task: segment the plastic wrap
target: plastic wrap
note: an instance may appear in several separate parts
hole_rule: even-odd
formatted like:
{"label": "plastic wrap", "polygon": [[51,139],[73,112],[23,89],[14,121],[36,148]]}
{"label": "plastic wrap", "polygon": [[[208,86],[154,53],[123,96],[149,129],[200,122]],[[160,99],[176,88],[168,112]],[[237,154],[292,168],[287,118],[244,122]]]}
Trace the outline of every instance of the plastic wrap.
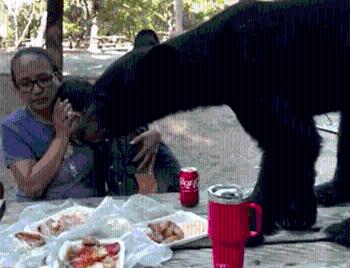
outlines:
{"label": "plastic wrap", "polygon": [[125,263],[124,267],[133,267],[137,264],[155,267],[168,260],[172,257],[172,252],[168,247],[157,244],[150,240],[145,233],[138,231],[134,226],[138,223],[165,216],[173,213],[174,211],[171,207],[164,205],[148,197],[140,195],[134,195],[125,202],[108,197],[103,200],[97,208],[93,210],[90,216],[86,219],[85,223],[55,236],[46,237],[45,243],[42,247],[34,248],[18,240],[14,235],[18,232],[23,231],[47,218],[56,214],[68,208],[82,207],[77,203],[69,199],[61,205],[57,206],[44,202],[32,206],[25,209],[20,215],[19,219],[15,224],[1,227],[0,232],[0,267],[32,268],[33,267],[53,267],[57,268],[61,267],[57,260],[59,251],[65,241],[69,240],[71,241],[78,240],[87,236],[94,236],[101,239],[106,238],[118,238],[124,242],[125,246]]}

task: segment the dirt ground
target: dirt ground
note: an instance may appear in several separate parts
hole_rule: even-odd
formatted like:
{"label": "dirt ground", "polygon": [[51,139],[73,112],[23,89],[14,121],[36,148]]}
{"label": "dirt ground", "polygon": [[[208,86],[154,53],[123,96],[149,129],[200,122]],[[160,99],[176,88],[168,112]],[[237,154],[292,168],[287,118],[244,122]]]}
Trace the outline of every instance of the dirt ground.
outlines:
{"label": "dirt ground", "polygon": [[[212,184],[222,182],[229,182],[238,184],[245,187],[254,186],[259,170],[259,165],[261,154],[255,143],[244,131],[230,108],[226,106],[201,108],[192,111],[179,113],[167,117],[151,124],[151,126],[157,126],[161,131],[163,139],[172,149],[179,160],[182,166],[194,166],[198,168],[200,175],[200,186],[202,191]],[[85,53],[71,53],[65,55],[64,61],[65,63],[64,74],[77,75],[87,77],[97,77],[112,62],[120,55],[94,55]],[[13,93],[11,86],[9,65],[11,54],[0,52],[1,59],[0,64],[0,120],[7,114],[16,109],[21,104]],[[323,149],[316,165],[317,175],[317,183],[329,180],[332,176],[336,162],[336,149],[337,135],[320,131],[323,141]],[[1,164],[0,171],[0,181],[4,184],[6,198],[14,201],[15,185],[8,171]],[[316,117],[317,124],[330,129],[336,129],[338,122],[338,113],[330,114],[331,122],[324,116]],[[0,161],[2,156],[0,152]]]}

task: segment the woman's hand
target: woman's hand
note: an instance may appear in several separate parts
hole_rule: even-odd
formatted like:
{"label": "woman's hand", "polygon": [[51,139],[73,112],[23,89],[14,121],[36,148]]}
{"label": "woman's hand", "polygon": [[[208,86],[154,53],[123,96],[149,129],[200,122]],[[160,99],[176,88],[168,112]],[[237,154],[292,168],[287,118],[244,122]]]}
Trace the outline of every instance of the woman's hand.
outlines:
{"label": "woman's hand", "polygon": [[79,119],[81,115],[80,113],[74,112],[71,105],[67,99],[62,102],[61,101],[59,97],[54,107],[53,116],[53,124],[57,133],[55,134],[61,137],[67,137],[69,138],[72,133],[76,128],[78,124]]}
{"label": "woman's hand", "polygon": [[159,131],[155,129],[154,129],[144,132],[135,138],[129,143],[133,145],[137,143],[142,142],[141,148],[139,152],[137,154],[132,161],[136,162],[141,159],[144,159],[141,163],[137,168],[137,172],[140,173],[144,173],[153,174],[153,170],[156,157],[161,139],[161,135]]}

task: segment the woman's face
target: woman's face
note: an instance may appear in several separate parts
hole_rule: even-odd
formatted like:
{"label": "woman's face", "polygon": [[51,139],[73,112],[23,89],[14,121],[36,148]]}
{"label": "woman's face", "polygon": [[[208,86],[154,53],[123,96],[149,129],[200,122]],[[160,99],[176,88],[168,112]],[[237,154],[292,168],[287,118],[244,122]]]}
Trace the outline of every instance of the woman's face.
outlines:
{"label": "woman's face", "polygon": [[51,63],[47,59],[42,56],[28,54],[22,56],[16,60],[15,60],[13,68],[15,83],[20,97],[30,108],[36,111],[46,110],[52,106],[58,89],[61,83],[61,79],[57,75],[53,73],[53,68]]}

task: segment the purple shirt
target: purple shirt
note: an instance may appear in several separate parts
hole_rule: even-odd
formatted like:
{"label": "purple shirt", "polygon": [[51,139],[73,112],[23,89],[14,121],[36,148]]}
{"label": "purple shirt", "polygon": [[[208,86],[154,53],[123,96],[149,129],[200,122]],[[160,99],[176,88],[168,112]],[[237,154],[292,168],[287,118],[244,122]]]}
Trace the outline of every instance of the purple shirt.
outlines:
{"label": "purple shirt", "polygon": [[[43,122],[37,119],[33,113],[26,108],[20,108],[4,118],[1,124],[2,149],[3,153],[4,163],[7,168],[14,163],[21,160],[28,160],[32,159],[38,161],[45,153],[48,149],[54,136],[54,130],[52,125]],[[34,199],[25,195],[18,187],[16,196],[18,201],[46,200],[72,198],[82,198],[94,196],[94,190],[92,187],[93,174],[92,170],[93,166],[93,152],[89,146],[74,144],[69,143],[65,157],[62,163],[51,182],[40,198]]]}

